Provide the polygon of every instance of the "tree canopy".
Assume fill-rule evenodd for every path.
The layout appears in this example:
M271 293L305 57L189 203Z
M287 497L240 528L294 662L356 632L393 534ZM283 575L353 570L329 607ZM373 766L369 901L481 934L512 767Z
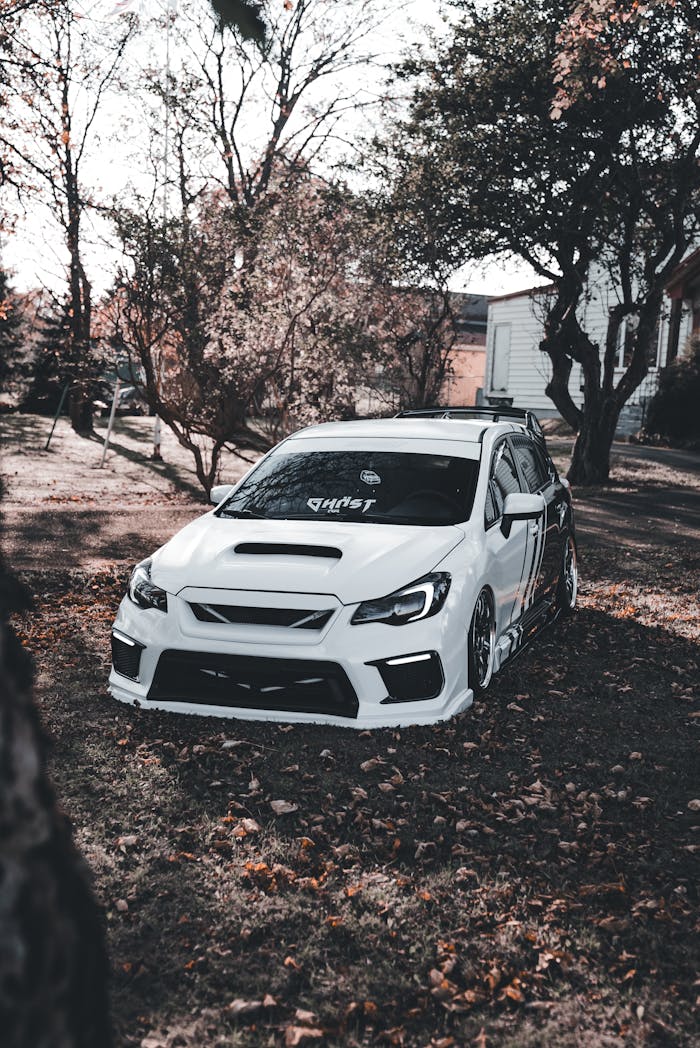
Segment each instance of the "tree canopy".
M437 255L456 266L468 258L506 253L526 260L551 287L541 347L552 363L547 391L562 415L581 433L572 465L573 479L595 482L607 477L609 447L620 410L644 378L655 339L664 284L698 233L700 105L697 74L698 8L692 0L643 7L620 2L599 5L604 46L588 47L589 39L580 31L581 7L566 0L482 4L470 0L454 5L461 16L448 40L431 55L411 59L398 73L412 84L410 117L399 125L388 149L393 168L394 204L407 256L419 267ZM610 309L604 347L599 347L584 326L583 307L604 274L619 293ZM580 410L568 389L573 363L581 364L586 401ZM623 373L615 375L621 326L628 325L631 352ZM411 215L430 216L431 238L417 238L412 231Z

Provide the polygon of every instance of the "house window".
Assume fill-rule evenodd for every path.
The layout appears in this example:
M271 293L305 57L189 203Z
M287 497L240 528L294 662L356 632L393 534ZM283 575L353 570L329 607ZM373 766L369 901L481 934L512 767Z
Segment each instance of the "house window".
M617 367L624 370L630 365L636 343L637 325L635 316L622 322L618 331L617 346ZM654 368L662 366L664 343L668 335L668 326L666 314L662 312L656 323L655 329L649 344L649 367Z
M635 344L636 330L636 326L635 319L628 318L627 320L623 319L618 331L617 344L617 367L620 369L627 368L631 362Z
M496 392L506 392L508 388L511 330L510 323L494 325L493 354L491 384L491 391Z
M665 362L665 356L670 332L669 313L668 309L663 309L657 322L655 343L652 347L649 364L652 367L660 368L664 366Z

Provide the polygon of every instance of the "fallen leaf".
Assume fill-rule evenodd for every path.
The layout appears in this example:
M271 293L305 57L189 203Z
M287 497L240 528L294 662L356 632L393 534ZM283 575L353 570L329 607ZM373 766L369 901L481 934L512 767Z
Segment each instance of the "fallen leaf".
M375 757L361 763L360 766L361 770L365 772L369 772L375 768L386 763L383 759Z
M312 1024L316 1019L316 1014L311 1011L299 1008L295 1009L295 1018L299 1023Z
M227 1007L226 1011L235 1016L254 1013L262 1008L262 1001L254 1000L234 999Z
M291 1025L285 1028L284 1037L285 1048L294 1048L306 1040L318 1039L323 1037L323 1031L318 1028Z
M126 850L126 848L136 846L138 842L138 835L126 835L126 836L117 837L116 846L122 850Z
M270 802L270 806L277 815L292 813L298 810L299 806L285 800L274 800Z

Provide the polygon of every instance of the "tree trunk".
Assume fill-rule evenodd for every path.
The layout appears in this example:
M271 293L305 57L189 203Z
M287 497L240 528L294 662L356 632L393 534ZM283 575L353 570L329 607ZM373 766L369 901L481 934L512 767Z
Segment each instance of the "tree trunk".
M69 415L72 428L79 436L89 436L94 432L93 421L93 404L87 392L79 383L71 392L69 396Z
M64 88L64 123L67 140L64 153L67 217L66 232L69 255L70 327L70 355L73 368L74 382L69 401L69 414L72 427L77 434L87 437L93 433L93 408L90 394L91 310L91 287L83 266L80 227L83 206L78 185L78 175L70 145L70 126L67 89L67 82Z
M0 564L0 603L3 613L0 623L0 876L0 1029L3 1048L108 1048L112 1044L107 987L108 970L101 920L82 860L73 843L67 820L58 813L45 769L45 745L31 695L31 661L7 622L6 612L27 603L21 590Z
M603 484L608 480L610 467L610 452L619 414L619 408L613 397L604 397L600 396L585 405L567 476L571 484L587 486Z

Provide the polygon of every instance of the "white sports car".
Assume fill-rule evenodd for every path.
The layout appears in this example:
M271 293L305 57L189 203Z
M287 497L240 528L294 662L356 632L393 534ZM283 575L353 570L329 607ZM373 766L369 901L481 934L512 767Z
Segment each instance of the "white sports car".
M567 482L559 479L534 415L514 409L431 409L390 419L322 424L294 433L261 459L237 485L214 488L215 509L192 522L134 570L113 627L110 687L113 697L148 708L255 719L345 724L359 728L435 723L467 708L500 668L544 624L576 604L577 566L573 511Z

